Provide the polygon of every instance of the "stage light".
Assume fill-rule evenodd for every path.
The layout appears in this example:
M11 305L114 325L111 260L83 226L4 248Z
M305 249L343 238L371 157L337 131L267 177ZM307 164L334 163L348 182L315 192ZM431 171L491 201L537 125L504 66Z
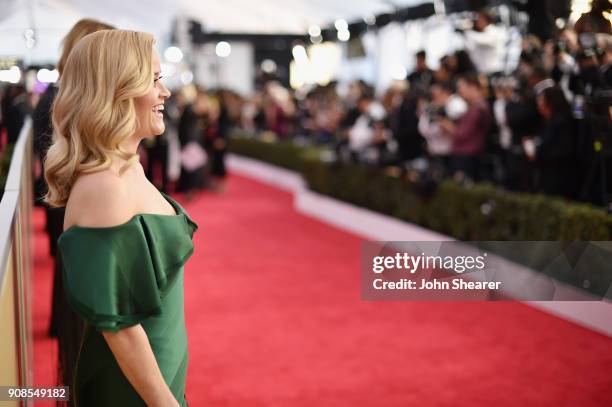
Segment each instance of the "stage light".
M174 63L179 63L183 58L183 53L180 48L179 48L175 46L170 46L165 50L164 55L165 59L169 62Z
M231 44L225 41L222 41L217 43L215 50L216 55L223 58L228 57L231 53Z

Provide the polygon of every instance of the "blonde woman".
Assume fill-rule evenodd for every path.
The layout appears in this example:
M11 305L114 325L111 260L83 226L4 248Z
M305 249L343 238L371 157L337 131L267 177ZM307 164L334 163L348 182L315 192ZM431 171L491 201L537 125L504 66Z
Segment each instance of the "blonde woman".
M71 310L66 300L63 287L61 267L57 255L57 240L63 231L64 215L64 207L50 207L45 204L46 220L46 230L49 236L49 248L54 260L54 268L51 319L49 334L58 338L58 376L61 384L72 387L72 368L76 360L82 334L82 322ZM56 84L51 84L42 95L32 115L33 125L34 150L41 164L52 141L52 133L51 108L58 91ZM62 41L62 52L57 67L60 76L70 53L78 41L87 35L95 32L115 28L105 23L91 19L80 19L71 29ZM47 189L42 175L41 180L37 180L37 199L42 199Z
M193 251L192 235L198 227L178 203L156 189L146 178L137 156L138 145L144 138L159 135L165 130L162 113L165 99L171 94L160 80L160 63L151 34L121 30L104 30L86 36L74 47L64 67L59 90L53 109L54 141L46 156L45 177L50 189L44 199L52 206L66 206L64 230L58 241L66 293L71 307L85 322L85 331L76 367L72 398L76 406L96 407L109 406L186 406L185 383L187 364L187 343L183 307L183 266Z

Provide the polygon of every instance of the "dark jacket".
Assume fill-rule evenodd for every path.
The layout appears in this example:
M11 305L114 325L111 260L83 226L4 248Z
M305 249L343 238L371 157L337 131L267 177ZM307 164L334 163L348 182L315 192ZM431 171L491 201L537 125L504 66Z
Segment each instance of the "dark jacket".
M570 116L559 114L546 121L539 138L540 143L537 152L536 161L539 173L539 190L546 194L563 196L569 198L575 198L577 186L577 178L576 142L575 138L576 130L576 121Z

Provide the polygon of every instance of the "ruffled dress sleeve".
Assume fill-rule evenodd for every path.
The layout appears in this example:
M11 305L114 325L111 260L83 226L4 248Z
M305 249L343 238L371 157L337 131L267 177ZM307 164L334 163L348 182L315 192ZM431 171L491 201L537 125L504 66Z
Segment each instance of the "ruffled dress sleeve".
M58 240L59 253L66 295L71 306L80 317L99 331L116 331L136 324L161 312L164 296L176 280L183 266L193 252L194 247L191 237L198 226L185 214L175 216L153 215L137 215L127 222L117 226L98 228L73 227L65 231Z

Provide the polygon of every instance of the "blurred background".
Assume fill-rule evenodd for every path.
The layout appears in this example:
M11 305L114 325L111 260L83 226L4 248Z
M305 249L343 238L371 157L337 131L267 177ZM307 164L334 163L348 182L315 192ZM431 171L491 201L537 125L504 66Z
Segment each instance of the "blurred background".
M93 18L116 27L153 33L162 61L163 81L173 93L165 108L166 133L144 141L139 150L148 179L162 191L173 194L201 226L194 257L186 272L186 308L191 357L187 398L193 405L271 406L542 405L610 405L612 271L584 267L577 274L549 267L551 260L537 250L510 259L550 277L594 301L538 304L523 302L366 302L359 300L359 252L364 240L565 241L612 241L612 8L610 0L258 0L91 1L87 0L0 0L0 223L1 287L0 321L5 328L0 356L10 362L0 376L0 384L54 385L59 381L55 321L63 316L55 307L55 240L62 227L53 211L43 205L43 159L52 135L37 130L39 102L60 85L57 65L66 33L82 18ZM573 265L587 252L580 250Z

